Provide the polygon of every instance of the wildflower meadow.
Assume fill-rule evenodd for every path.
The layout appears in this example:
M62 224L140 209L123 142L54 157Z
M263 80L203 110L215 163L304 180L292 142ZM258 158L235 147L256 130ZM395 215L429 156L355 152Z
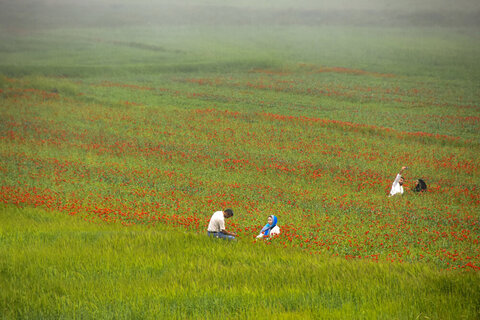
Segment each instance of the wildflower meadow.
M224 25L221 29L210 25L190 25L49 27L38 30L1 28L0 51L0 287L1 318L212 318L225 315L229 318L246 318L277 315L284 318L473 319L480 317L480 139L480 43L474 27L438 28L424 26L392 27L329 25L323 26L294 24L264 27ZM227 221L226 229L239 234L235 242L212 241L205 234L212 212L231 207L235 216ZM277 215L281 234L264 241L254 239L270 215ZM393 181L402 166L406 166L404 195L388 196ZM426 192L413 192L415 180L421 178L428 184Z

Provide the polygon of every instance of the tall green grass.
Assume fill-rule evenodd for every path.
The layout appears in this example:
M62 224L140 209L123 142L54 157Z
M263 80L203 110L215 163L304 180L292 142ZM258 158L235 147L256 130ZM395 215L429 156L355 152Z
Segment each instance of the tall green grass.
M267 317L309 319L473 319L480 317L479 272L453 273L439 270L427 264L398 264L337 259L327 259L300 251L280 248L274 241L270 244L254 243L244 238L232 243L210 238L203 234L186 233L157 225L149 228L139 226L126 228L118 225L98 225L85 222L78 218L31 208L20 208L2 205L0 211L0 314L3 319L71 319L75 318L116 319L200 318L207 319L222 317L232 319Z

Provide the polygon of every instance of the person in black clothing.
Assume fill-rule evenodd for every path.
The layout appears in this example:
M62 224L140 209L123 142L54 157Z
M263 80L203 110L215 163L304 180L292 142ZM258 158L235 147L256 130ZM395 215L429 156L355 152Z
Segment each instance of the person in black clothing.
M420 179L417 179L415 185L412 190L415 192L423 192L427 190L427 186L424 180Z

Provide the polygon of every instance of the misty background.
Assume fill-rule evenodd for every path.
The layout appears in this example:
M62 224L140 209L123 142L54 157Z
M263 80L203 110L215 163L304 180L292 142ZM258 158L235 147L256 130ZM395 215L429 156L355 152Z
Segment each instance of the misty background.
M137 1L127 0L104 0L100 1L90 0L0 0L0 25L3 29L15 32L45 28L68 27L102 27L160 25L187 25L191 24L206 25L330 25L403 27L414 26L455 27L480 27L480 0L398 0L324 0L320 1L310 0L289 1L283 0L272 0L258 1L252 0L234 1L188 0L169 1L165 0L141 0Z
M411 76L423 76L463 81L458 87L473 86L480 78L480 64L477 60L480 50L480 1L476 0L387 0L264 0L245 0L233 1L209 0L0 0L0 74L11 77L36 74L48 76L61 76L74 78L140 75L176 74L180 72L233 72L264 68L279 70L297 67L301 64L334 66ZM477 86L470 91L479 92Z

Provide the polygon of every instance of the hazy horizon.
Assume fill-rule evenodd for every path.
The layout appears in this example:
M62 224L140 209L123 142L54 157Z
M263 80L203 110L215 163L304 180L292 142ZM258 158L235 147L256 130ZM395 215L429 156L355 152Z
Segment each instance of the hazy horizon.
M438 1L428 0L419 2L411 0L393 1L368 0L320 1L307 0L299 1L272 1L256 2L252 0L229 2L214 0L183 0L179 1L151 0L132 1L128 0L103 0L99 1L87 0L80 3L73 0L0 0L0 28L8 30L17 29L33 29L68 27L103 27L154 25L317 25L382 26L402 27L413 26L454 27L480 27L480 1L464 0L454 2L443 0Z

